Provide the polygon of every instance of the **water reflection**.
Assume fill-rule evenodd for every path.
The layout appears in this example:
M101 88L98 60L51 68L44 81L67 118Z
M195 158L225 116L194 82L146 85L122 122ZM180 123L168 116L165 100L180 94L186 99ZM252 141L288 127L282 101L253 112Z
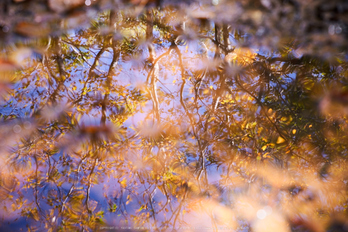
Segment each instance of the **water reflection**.
M0 189L2 230L17 229L63 231L167 230L188 231L204 230L257 231L333 231L338 228L345 232L347 197L346 147L347 141L347 102L346 17L347 5L339 2L335 4L287 1L234 2L220 1L169 4L165 1L74 1L60 5L49 1L18 1L2 3L5 17L1 19L1 49L0 64L1 120L0 124L1 170ZM307 12L315 8L316 16Z

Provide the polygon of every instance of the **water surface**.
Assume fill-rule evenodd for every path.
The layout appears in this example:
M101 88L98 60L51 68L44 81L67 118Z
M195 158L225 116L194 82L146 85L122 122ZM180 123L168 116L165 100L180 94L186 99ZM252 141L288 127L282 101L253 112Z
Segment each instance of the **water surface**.
M98 0L52 1L2 1L0 21L0 160L0 229L6 231L136 231L347 231L347 161L348 65L347 61L348 5L343 0L330 3L315 1L177 1L122 1Z

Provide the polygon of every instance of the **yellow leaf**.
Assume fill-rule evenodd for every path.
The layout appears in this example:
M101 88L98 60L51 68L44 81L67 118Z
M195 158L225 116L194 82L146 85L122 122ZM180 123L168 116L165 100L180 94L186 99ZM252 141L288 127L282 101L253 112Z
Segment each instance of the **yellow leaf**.
M261 148L264 152L267 148L267 145L265 145Z
M215 117L212 117L207 121L210 122L216 119Z
M127 185L127 180L125 179L123 179L120 183L123 188L125 188Z
M144 208L144 205L142 205L137 211L137 212L141 212Z
M230 62L237 61L241 64L244 65L246 65L253 62L255 58L256 54L253 50L246 48L238 48L233 51L235 52L230 53L225 57L226 61Z
M204 89L203 94L208 94L209 93L209 89Z
M280 136L279 136L276 143L278 144L283 143L285 142L284 138L283 138Z
M292 132L294 134L296 134L296 129L293 129Z
M78 114L77 118L77 122L79 122L82 116L82 114Z
M287 121L287 117L283 117L279 120L283 121Z
M257 132L258 132L259 135L263 130L263 128L261 127L259 127Z

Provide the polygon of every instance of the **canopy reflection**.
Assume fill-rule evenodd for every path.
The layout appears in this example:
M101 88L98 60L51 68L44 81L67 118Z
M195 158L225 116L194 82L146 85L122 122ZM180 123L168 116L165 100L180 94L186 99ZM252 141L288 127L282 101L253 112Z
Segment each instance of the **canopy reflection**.
M0 199L1 230L98 231L136 230L149 231L199 231L203 230L256 231L334 231L337 227L345 231L347 200L347 85L347 4L339 1L332 3L285 1L199 1L170 3L166 1L72 1L68 4L63 1L28 1L2 2L3 14L0 23L0 114L0 148L1 154Z

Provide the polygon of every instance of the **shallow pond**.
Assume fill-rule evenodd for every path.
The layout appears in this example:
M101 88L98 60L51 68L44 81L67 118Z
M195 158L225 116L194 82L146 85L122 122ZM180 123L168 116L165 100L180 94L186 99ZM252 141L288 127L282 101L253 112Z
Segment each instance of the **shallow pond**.
M0 231L272 231L348 231L347 217L348 87L348 4L343 2L281 0L241 1L214 0L210 1L90 0L9 0L0 2Z

